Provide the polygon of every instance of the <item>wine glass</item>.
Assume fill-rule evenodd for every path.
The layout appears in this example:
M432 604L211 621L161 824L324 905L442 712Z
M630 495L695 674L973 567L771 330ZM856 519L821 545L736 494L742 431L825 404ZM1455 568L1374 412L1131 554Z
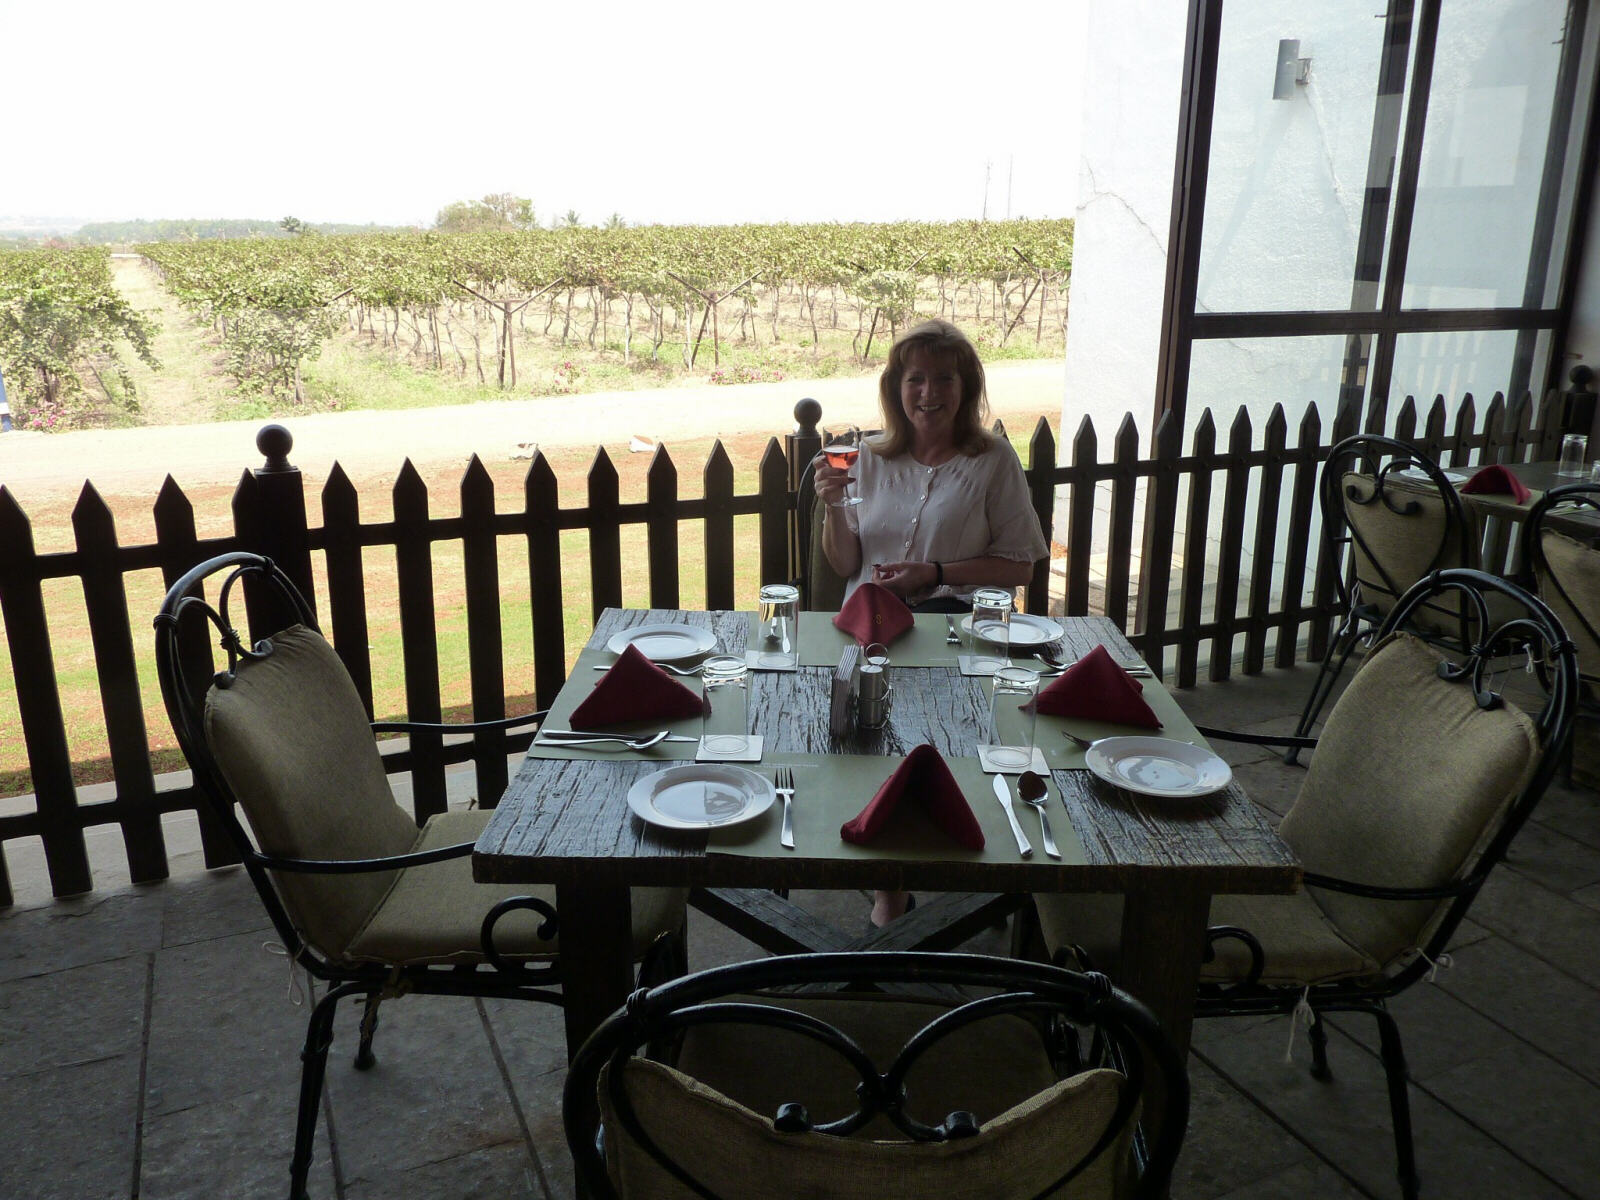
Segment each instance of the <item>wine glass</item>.
M833 431L822 451L828 464L833 468L848 471L854 467L859 457L860 430L855 425L848 425L841 431ZM850 495L850 488L847 482L841 499L831 503L835 507L850 507L862 503L861 497Z

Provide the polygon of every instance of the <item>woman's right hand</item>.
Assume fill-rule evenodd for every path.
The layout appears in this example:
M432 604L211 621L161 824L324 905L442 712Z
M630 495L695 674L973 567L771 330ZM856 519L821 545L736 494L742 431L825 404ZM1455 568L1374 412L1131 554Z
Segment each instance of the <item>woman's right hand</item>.
M818 499L831 506L836 504L844 497L847 485L855 479L848 471L830 466L823 455L819 453L812 461L814 476L814 486Z

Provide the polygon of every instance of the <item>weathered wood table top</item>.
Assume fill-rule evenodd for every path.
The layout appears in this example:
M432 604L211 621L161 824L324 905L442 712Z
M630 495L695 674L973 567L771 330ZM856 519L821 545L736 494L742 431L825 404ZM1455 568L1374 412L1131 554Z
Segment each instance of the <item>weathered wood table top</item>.
M1144 797L1113 787L1081 769L1056 768L1051 775L1084 849L1084 863L1054 862L1038 852L1032 860L984 861L834 858L818 847L767 858L708 852L705 832L664 831L647 825L629 812L625 796L632 782L669 764L635 755L541 758L531 749L474 850L473 875L485 882L556 884L571 1051L633 985L628 955L629 886L876 888L955 892L1117 892L1126 896L1123 938L1126 966L1122 981L1151 1005L1185 1047L1210 896L1217 892L1288 893L1299 889L1300 870L1292 854L1236 783L1211 796L1182 802ZM771 755L903 754L925 741L947 756L970 756L985 713L984 679L962 677L953 665L894 668L895 707L888 730L837 745L828 733L830 669L751 674L753 723ZM614 633L636 624L677 621L712 629L723 651L743 652L750 629L749 614L606 609L584 654L599 652ZM1113 623L1103 618L1065 618L1068 655L1102 644L1124 662L1138 657ZM1041 717L1039 739L1050 735ZM1166 732L1187 737L1170 722Z

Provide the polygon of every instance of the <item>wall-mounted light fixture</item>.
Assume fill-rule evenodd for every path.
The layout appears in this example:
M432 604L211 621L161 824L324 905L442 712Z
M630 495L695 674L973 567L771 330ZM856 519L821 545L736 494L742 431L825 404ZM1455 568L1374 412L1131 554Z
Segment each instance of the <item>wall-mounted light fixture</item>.
M1308 83L1311 61L1310 57L1300 57L1300 39L1281 39L1278 46L1273 96L1273 100L1286 100L1294 97L1296 84L1303 86Z

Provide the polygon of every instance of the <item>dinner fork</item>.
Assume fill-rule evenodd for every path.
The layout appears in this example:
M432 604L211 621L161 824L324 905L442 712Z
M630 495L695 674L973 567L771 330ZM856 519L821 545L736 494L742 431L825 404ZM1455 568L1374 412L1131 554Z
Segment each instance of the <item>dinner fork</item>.
M549 746L581 746L604 743L615 743L621 748L637 751L651 747L665 740L684 741L699 740L678 735L672 735L667 729L652 734L632 735L581 734L577 736L568 736L562 731L553 731L537 739L541 744Z
M792 768L783 765L775 770L775 791L783 803L782 825L780 835L780 846L791 850L795 849L792 815L792 802L795 790Z
M655 665L663 670L680 676L693 677L699 677L703 664L688 668L684 668L661 662L655 662ZM595 664L592 669L599 671L609 670L615 663L607 663L603 664Z

